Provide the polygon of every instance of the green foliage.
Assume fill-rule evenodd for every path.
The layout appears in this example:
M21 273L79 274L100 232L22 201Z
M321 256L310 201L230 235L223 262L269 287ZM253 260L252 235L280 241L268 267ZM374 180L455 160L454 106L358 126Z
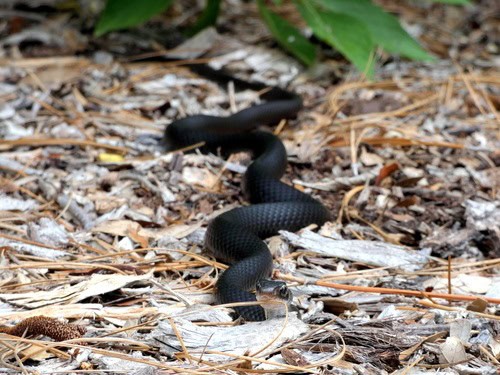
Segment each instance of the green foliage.
M374 46L369 33L363 24L353 17L348 15L329 11L321 11L310 2L306 0L296 0L294 1L302 16L310 26L317 37L330 45L334 47L355 64L360 71L364 72L370 77L373 72L373 59L372 57Z
M205 28L210 26L215 25L219 12L221 0L208 0L204 10L200 16L197 21L186 33L191 36L194 35Z
M286 49L291 52L301 61L306 65L312 65L316 58L316 47L306 38L300 33L300 31L275 13L269 10L265 5L263 0L257 0L257 2L261 16L272 34L278 42Z
M357 68L369 77L373 75L376 48L379 47L390 53L397 54L416 60L433 60L432 56L425 51L401 26L396 18L369 0L292 0L300 14L317 38L335 48L354 64ZM105 8L97 24L95 31L97 37L110 31L135 26L162 12L168 8L174 0L107 0ZM312 65L316 58L316 47L295 27L270 9L263 0L256 0L260 14L272 34L279 44L306 65ZM186 35L193 35L210 25L214 25L220 10L221 0L206 0L206 7L192 27L186 30ZM458 5L470 4L470 0L429 0L436 2ZM282 0L271 0L275 7L282 4Z
M111 31L135 26L144 22L151 18L153 16L166 10L171 4L173 0L107 0L106 5L97 24L94 32L97 37Z
M415 60L430 60L432 58L400 25L397 19L393 16L387 13L381 8L375 5L369 0L314 0L314 2L320 8L328 9L328 10L351 16L363 24L369 32L373 41L387 51L393 53L402 55Z

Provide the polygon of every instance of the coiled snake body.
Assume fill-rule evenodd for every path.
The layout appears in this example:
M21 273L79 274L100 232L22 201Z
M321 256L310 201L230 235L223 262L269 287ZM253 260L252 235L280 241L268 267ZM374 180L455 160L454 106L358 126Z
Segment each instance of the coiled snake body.
M287 157L285 147L278 137L268 132L255 130L259 125L274 124L282 119L295 116L302 107L301 98L287 91L277 88L273 88L261 97L268 102L250 107L228 117L220 117L201 115L190 116L173 122L166 128L164 140L167 149L171 150L203 142L202 152L206 152L220 150L225 155L239 151L251 151L254 160L248 168L243 178L242 189L251 205L234 209L220 215L209 223L205 238L205 245L217 259L231 265L220 277L216 285L216 295L219 303L227 303L255 301L257 297L251 292L259 281L267 278L271 275L273 262L271 254L263 239L277 234L279 230L295 231L313 223L320 225L328 220L329 214L323 205L311 197L280 181L287 164ZM263 308L259 306L243 306L235 308L236 312L246 320L257 321L266 319ZM236 84L254 88L256 84L236 80Z

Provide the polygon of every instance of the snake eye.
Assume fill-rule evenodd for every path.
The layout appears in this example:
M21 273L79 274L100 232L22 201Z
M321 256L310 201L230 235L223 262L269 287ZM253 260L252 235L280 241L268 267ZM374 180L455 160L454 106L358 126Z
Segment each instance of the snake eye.
M284 285L279 288L279 293L280 297L285 298L283 299L288 299L289 295L289 291L286 285Z

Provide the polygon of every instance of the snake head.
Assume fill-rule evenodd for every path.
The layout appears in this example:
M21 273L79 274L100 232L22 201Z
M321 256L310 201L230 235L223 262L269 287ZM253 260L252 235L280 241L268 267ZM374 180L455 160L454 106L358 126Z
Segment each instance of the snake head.
M258 300L269 302L274 301L282 301L290 304L293 297L292 292L288 288L285 282L265 279L262 279L257 282L256 287L256 292Z

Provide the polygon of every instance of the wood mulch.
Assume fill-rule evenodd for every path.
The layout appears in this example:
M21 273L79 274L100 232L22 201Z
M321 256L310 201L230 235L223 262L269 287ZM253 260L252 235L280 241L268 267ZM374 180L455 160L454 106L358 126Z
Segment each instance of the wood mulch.
M208 221L222 212L245 203L240 191L241 176L251 160L243 153L227 159L198 153L164 153L159 144L165 126L175 119L193 114L227 115L258 102L258 93L222 88L182 67L182 62L137 62L134 58L167 43L164 25L183 18L178 4L166 19L158 18L138 30L110 34L96 41L88 32L88 17L69 17L70 11L55 11L47 0L41 8L7 7L0 9L0 374L29 373L231 374L246 373L385 374L497 374L500 366L500 127L499 22L496 1L482 0L464 8L413 2L378 1L401 17L406 28L440 59L431 63L410 62L381 54L374 82L365 79L336 54L308 71L278 49L261 23L254 3L241 3L224 11L218 32L209 29L189 46L201 48L214 68L225 67L241 78L290 87L304 97L305 108L296 119L282 122L272 130L282 138L290 157L285 181L323 201L335 218L321 228L307 228L297 233L283 232L267 241L275 257L275 278L288 282L300 315L291 310L284 319L245 323L235 320L229 306L215 306L212 291L218 275L227 267L203 252L203 236Z

